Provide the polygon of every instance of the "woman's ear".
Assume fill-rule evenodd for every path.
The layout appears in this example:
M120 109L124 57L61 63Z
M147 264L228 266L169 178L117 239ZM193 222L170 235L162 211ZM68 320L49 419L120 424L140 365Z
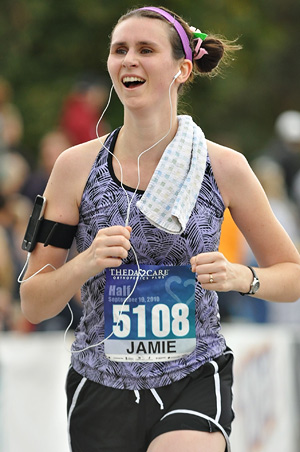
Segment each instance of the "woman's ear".
M181 73L177 78L180 84L186 82L190 75L192 71L193 67L193 65L191 61L187 59L186 59L181 63L180 68Z

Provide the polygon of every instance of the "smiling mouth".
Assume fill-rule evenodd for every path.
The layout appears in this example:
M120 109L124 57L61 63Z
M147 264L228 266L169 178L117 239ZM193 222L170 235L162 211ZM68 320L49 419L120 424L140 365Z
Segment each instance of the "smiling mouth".
M124 77L122 81L123 85L127 88L134 88L138 86L140 86L145 83L145 80L141 78L137 77Z

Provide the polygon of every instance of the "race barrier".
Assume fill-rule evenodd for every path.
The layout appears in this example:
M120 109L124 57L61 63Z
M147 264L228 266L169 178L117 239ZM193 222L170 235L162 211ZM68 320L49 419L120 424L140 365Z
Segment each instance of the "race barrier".
M232 452L300 452L299 422L300 416L300 333L297 326L285 326L242 324L225 324L222 331L235 356L234 373L234 409L236 416L231 437ZM66 399L64 385L71 355L66 349L63 339L63 332L21 334L9 333L0 333L0 452L69 452L68 441L66 411ZM71 346L72 334L67 339L67 348Z

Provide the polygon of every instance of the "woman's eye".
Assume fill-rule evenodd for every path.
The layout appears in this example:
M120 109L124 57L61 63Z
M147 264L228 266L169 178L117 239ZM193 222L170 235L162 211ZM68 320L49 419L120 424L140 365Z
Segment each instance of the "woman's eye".
M152 50L148 48L145 48L141 50L141 53L145 54L152 53Z
M117 50L116 48L116 53L119 54L124 55L122 54L126 54L127 50L124 48L118 48Z

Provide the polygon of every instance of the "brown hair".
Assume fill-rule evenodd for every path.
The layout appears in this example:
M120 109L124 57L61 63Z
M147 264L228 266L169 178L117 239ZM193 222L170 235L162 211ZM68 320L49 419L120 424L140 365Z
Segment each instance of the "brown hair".
M232 58L232 53L241 48L235 41L229 41L222 37L210 34L206 38L202 43L201 47L207 51L207 54L202 57L201 59L193 60L193 71L190 77L189 81L193 81L193 75L199 74L211 76L216 75L219 71L219 64L222 60L226 65ZM182 45L181 40L174 26L161 15L155 11L144 9L133 9L122 15L117 23L117 25L127 19L133 17L140 17L153 18L164 21L169 26L170 36L170 41L173 51L173 58L178 60L186 57ZM193 54L195 49L195 43L192 31L189 26L180 16L164 7L158 7L172 15L183 27L188 37Z

